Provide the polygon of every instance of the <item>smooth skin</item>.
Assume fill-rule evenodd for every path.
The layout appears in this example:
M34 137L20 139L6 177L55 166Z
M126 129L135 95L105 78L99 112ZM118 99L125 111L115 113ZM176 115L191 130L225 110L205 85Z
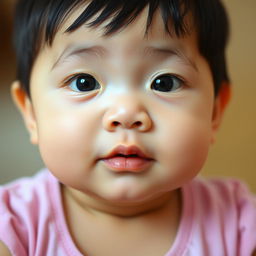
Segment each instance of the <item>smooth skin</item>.
M171 246L176 236L182 210L182 203L179 188L198 174L206 160L209 148L213 142L229 97L229 90L226 86L215 99L212 77L208 63L200 54L197 46L196 33L192 30L189 36L182 38L171 37L165 33L160 14L156 15L147 37L143 36L147 14L144 12L130 25L122 31L109 37L102 37L102 26L91 29L84 26L69 34L63 32L78 15L75 11L58 31L52 47L43 46L34 64L30 80L31 100L23 91L18 80L13 84L12 91L13 97L23 116L31 138L31 142L38 145L45 164L63 185L62 192L65 212L70 231L77 246L82 253L92 255L131 255L163 255ZM135 145L153 159L151 165L139 173L125 172L120 173L106 166L101 159L119 145ZM79 91L79 87L89 76L95 78L95 84L87 91ZM163 91L152 85L166 77L172 86ZM102 237L100 247L97 240Z

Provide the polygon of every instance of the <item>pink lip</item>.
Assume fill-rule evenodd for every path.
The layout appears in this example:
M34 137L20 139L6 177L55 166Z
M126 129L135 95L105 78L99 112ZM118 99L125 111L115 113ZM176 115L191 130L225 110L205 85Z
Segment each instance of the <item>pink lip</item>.
M117 147L106 156L99 160L103 160L104 164L110 169L119 172L132 172L136 173L144 171L148 166L152 163L153 159L148 157L143 151L136 146L130 146L128 147L121 145Z

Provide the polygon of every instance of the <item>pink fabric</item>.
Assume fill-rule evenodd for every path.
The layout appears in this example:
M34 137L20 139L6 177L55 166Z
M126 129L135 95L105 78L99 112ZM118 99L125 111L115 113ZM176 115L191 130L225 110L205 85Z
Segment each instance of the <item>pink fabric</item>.
M6 185L0 189L0 238L7 246L13 255L18 256L64 256L68 255L77 256L83 256L75 246L70 235L65 220L61 200L60 186L58 182L47 170L38 173L35 177L29 178L23 178Z
M212 180L197 179L183 187L183 213L178 233L174 244L166 256L214 256L251 256L256 247L256 197L250 193L245 185L236 180L222 180L218 179Z
M183 203L183 208L180 226L176 239L171 249L164 256L250 256L256 247L256 198L250 194L245 186L239 182L234 180L209 180L197 179L182 187ZM82 256L73 242L68 230L63 212L61 201L60 184L46 169L31 178L24 178L3 186L0 189L0 239L5 243L12 253L12 255L23 256Z

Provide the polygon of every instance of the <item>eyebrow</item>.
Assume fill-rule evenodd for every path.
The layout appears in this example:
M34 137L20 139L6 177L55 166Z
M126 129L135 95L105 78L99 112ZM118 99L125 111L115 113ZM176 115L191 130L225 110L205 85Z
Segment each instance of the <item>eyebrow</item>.
M147 51L147 54L154 54L168 56L176 56L183 61L188 65L190 66L197 72L199 71L197 66L194 60L193 60L183 53L183 52L176 48L161 48L151 47L147 47L145 50L146 53Z
M96 56L100 56L102 57L106 52L105 48L100 46L80 46L76 46L70 45L64 50L54 63L51 69L52 70L57 66L58 66L60 62L72 56L78 56L84 54L92 55Z
M65 49L54 63L51 69L52 70L62 61L72 56L78 56L83 54L87 54L101 57L107 53L107 51L104 47L97 45L92 46L78 45L79 46L70 45ZM169 57L170 56L176 56L190 66L197 72L198 72L198 68L195 62L181 51L175 48L161 48L149 46L145 48L144 53L146 55L161 55Z

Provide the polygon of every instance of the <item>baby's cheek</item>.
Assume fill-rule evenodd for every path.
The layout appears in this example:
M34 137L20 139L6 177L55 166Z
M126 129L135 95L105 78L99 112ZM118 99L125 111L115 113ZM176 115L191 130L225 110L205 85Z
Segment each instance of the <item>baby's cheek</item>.
M210 140L209 133L206 131L200 131L200 129L196 129L194 130L192 129L187 132L187 136L184 136L182 142L184 146L184 150L182 150L182 155L184 159L184 161L187 166L184 167L189 167L189 171L194 173L198 173L201 169L205 162L207 158L210 144Z
M160 138L159 141L166 141L161 148L160 144L159 146L162 154L159 157L161 158L164 165L169 166L171 170L175 173L184 175L188 174L190 175L194 175L200 171L207 157L210 144L211 133L209 124L202 122L200 124L200 120L187 119L181 122L165 127L165 131L159 134L164 135L162 134L167 134L165 138Z
M93 140L93 136L88 136L89 131L87 131L87 126L82 123L84 122L79 122L79 119L72 116L63 116L59 115L58 118L52 119L49 123L45 122L40 125L39 136L39 148L43 159L46 165L49 169L56 170L67 170L74 173L82 168L87 164L85 160L90 158L91 146Z

